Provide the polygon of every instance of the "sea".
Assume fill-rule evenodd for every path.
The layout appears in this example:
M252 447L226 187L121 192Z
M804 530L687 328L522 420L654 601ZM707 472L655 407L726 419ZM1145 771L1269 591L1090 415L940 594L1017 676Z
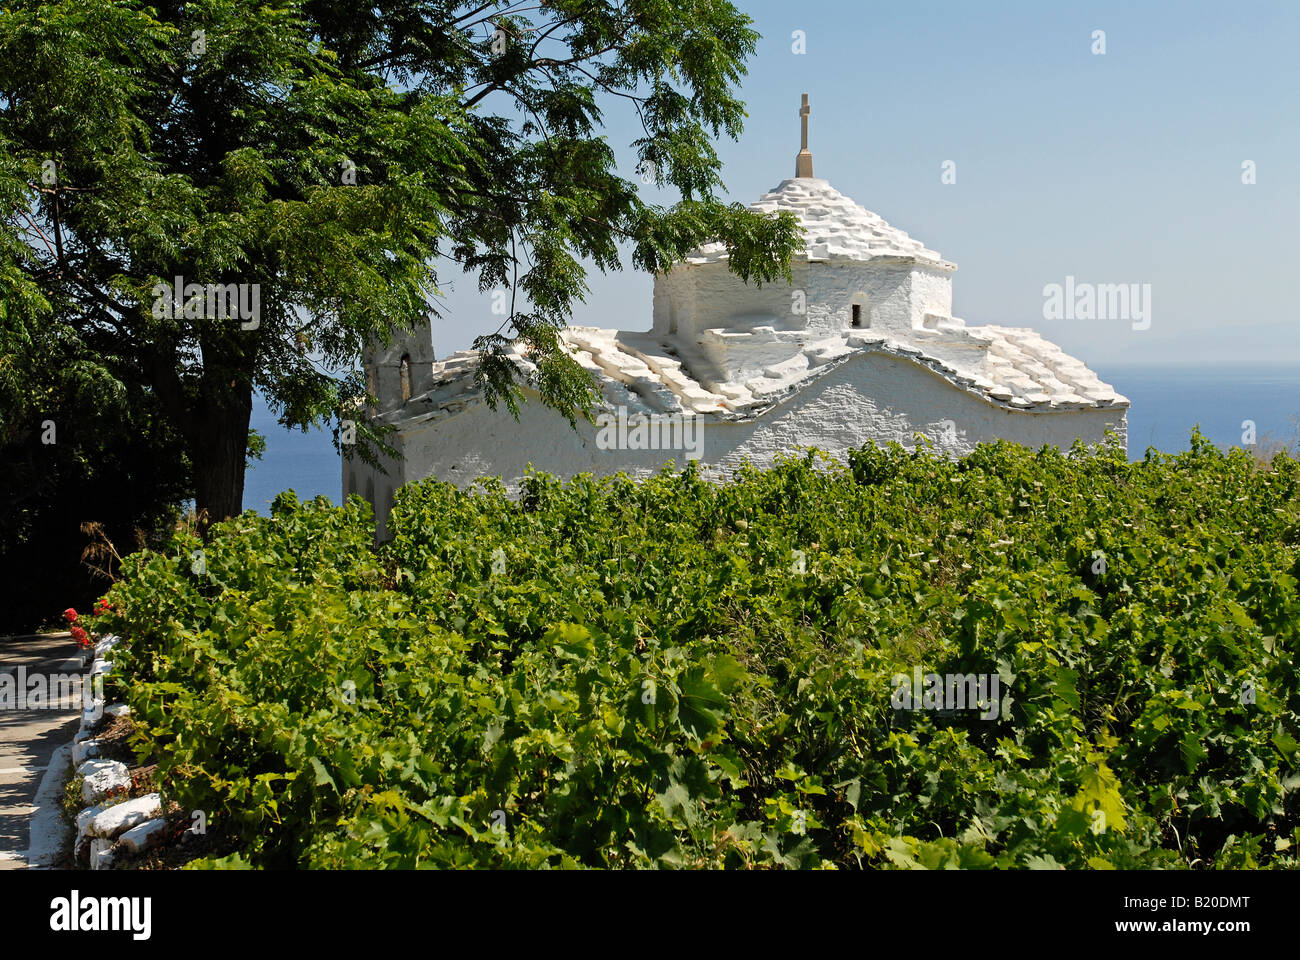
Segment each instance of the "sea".
M1094 372L1131 401L1128 419L1128 451L1131 460L1142 460L1148 447L1172 454L1188 449L1191 432L1197 426L1210 441L1222 447L1244 446L1253 425L1255 449L1285 445L1294 452L1300 439L1300 365L1232 365L1199 363L1195 364L1093 364ZM251 425L266 437L267 447L262 460L253 462L245 476L244 508L268 514L271 501L283 490L293 489L301 500L323 495L336 504L341 502L341 465L327 430L290 430L279 425L260 396L255 398Z

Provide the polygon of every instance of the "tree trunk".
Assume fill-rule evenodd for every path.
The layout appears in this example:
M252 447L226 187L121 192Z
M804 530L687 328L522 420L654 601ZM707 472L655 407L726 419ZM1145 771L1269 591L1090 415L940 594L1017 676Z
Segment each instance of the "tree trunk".
M190 445L190 455L194 470L196 509L200 518L200 530L206 532L209 525L239 514L242 509L249 424L251 413L251 388L237 391L233 389L206 396L208 402L198 416Z

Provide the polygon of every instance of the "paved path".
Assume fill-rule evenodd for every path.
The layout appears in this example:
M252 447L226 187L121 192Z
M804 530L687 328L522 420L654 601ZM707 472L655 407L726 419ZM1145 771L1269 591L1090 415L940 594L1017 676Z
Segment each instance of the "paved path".
M32 804L54 751L72 739L79 726L80 701L75 697L66 697L53 709L0 709L0 870L26 867L25 855L28 849L30 818L35 809ZM29 679L37 674L74 674L80 672L81 660L75 643L67 633L0 637L0 672L17 677L19 667L24 666Z

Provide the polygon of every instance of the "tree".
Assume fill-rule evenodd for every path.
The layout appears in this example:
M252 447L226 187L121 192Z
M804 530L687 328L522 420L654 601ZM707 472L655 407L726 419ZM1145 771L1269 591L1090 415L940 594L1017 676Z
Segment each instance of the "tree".
M502 329L475 342L484 356L477 375L490 404L517 413L524 376L508 356L511 342L522 341L537 369L532 387L572 422L591 403L591 378L560 349L558 334L586 289L584 259L602 270L622 268L618 242L630 242L634 267L656 271L707 239L726 243L734 272L760 283L784 276L799 232L793 216L765 217L717 200L720 164L709 138L739 135L744 113L735 90L757 38L748 19L722 0L545 0L539 3L430 0L145 3L129 0L11 1L0 19L0 180L3 268L14 280L3 296L22 297L71 334L111 380L145 387L188 454L198 508L215 520L240 511L252 392L260 389L284 425L325 424L340 416L340 402L365 390L352 368L364 344L431 312L439 254L476 273L481 289L509 287L513 309ZM640 164L681 195L670 207L647 204L615 169L615 153L599 134L608 103L637 111L643 134L634 144ZM362 422L357 453L373 462L383 437Z
M190 496L183 446L162 420L156 402L142 385L121 383L106 375L101 364L77 352L77 336L15 297L0 299L0 465L0 582L8 585L0 609L0 632L22 631L55 619L68 605L85 611L115 571L114 550L160 543L177 515L176 504Z

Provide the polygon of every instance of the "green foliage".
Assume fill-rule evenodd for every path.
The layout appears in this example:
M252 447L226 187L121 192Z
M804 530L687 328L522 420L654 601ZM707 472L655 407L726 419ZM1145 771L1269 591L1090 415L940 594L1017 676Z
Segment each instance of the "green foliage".
M403 487L390 518L391 543L371 546L368 507L356 498L341 508L280 498L270 519L247 514L214 528L202 575L191 572L194 539L130 558L126 578L112 589L111 627L132 639L113 674L154 745L166 794L243 837L242 857L255 866L384 867L1186 868L1296 865L1300 687L1296 667L1300 463L1280 455L1268 470L1199 442L1187 453L1130 464L1118 449L1033 452L999 442L956 462L895 447L852 451L844 467L809 455L712 485L690 468L646 480L528 477L516 500L495 480L467 492L433 480ZM997 674L1003 686L1000 713L894 709L891 677L913 672Z
M144 543L158 544L176 517L178 504L191 494L181 446L152 397L138 384L116 379L65 325L51 323L17 294L6 303L6 281L0 276L0 480L0 581L11 586L0 609L0 632L24 632L55 620L68 605L85 610L106 585L81 562L83 553L93 542L82 525L91 524L124 553ZM100 555L95 566L112 567L112 557Z
M586 270L621 269L624 242L637 269L663 269L705 240L725 242L734 272L757 283L786 276L799 229L792 214L770 217L719 201L720 165L711 138L739 135L745 111L734 93L758 38L749 19L727 2L684 0L560 0L522 7L506 0L390 0L374 6L319 2L8 0L0 18L0 325L18 304L74 341L94 377L147 390L184 444L198 508L219 520L239 512L252 390L260 390L286 427L338 422L365 386L353 369L364 346L429 314L447 261L475 275L481 288L510 287L512 309L500 330L475 342L485 356L478 372L489 403L517 411L524 376L508 349L521 342L533 360L540 398L573 420L591 400L591 379L559 345L557 335L586 291ZM630 145L658 183L679 193L679 202L664 208L641 200L632 170L618 171L614 151L601 135L606 108L634 111L644 134ZM176 276L186 284L257 287L260 312L255 326L212 309L161 310ZM358 417L355 453L371 464L388 451L379 425Z
M60 800L60 807L63 818L69 826L75 826L77 814L84 808L84 801L82 794L84 783L84 777L70 771L71 774L65 782L63 794Z

